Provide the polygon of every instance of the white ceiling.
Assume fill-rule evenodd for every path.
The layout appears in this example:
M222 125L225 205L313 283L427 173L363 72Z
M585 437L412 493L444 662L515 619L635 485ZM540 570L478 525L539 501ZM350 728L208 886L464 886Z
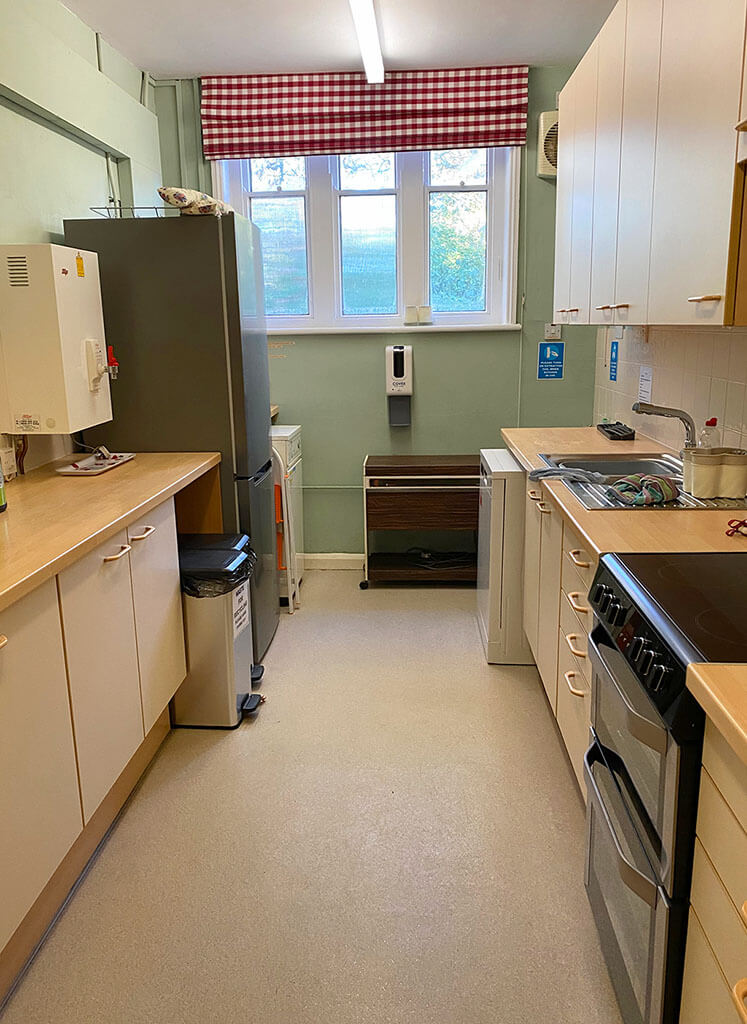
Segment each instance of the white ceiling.
M166 6L150 0L65 0L67 6L139 67L160 78L196 76L206 74L289 72L362 69L348 0L175 0ZM543 64L574 64L589 45L615 0L375 0L385 65L388 70L516 63Z

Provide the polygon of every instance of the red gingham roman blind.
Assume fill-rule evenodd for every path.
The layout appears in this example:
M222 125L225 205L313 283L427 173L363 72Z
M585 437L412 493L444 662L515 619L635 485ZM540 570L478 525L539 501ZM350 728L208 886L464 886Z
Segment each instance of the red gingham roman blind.
M527 89L528 69L525 65L390 72L383 84L369 85L363 73L333 73L298 75L211 76L202 79L201 113L204 155L211 160L257 157L506 146L521 145L526 142Z

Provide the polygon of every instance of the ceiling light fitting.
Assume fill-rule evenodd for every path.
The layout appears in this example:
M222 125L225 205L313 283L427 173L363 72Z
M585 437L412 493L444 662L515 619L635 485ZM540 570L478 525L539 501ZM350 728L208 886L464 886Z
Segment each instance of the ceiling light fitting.
M373 0L349 0L349 1L368 84L384 83L384 68Z

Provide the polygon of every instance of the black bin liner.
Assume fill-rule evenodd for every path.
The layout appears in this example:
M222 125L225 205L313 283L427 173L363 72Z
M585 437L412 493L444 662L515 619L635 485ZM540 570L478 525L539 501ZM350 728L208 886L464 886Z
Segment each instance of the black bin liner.
M182 591L187 595L198 598L216 598L232 592L250 579L256 562L256 556L251 548L242 551L214 549L210 548L192 549L180 549L179 556Z

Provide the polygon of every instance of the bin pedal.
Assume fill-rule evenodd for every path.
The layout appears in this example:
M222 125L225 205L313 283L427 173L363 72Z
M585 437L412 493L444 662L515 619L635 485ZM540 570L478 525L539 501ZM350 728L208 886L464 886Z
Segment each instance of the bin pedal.
M242 715L256 712L261 704L265 702L265 696L257 693L247 694L239 709Z
M253 665L251 671L251 682L252 686L256 685L260 682L263 677L265 669L263 665Z

